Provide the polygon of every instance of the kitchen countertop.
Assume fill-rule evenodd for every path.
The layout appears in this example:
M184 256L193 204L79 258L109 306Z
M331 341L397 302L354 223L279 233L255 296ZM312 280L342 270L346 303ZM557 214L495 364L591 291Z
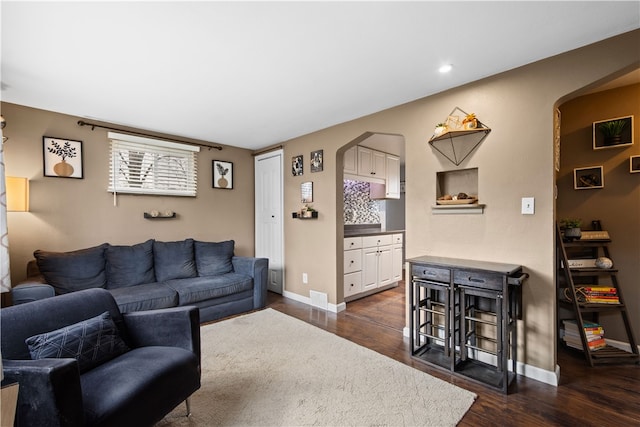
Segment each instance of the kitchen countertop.
M380 224L359 224L355 225L344 225L344 237L370 236L371 235L382 235L404 233L404 230L381 230Z

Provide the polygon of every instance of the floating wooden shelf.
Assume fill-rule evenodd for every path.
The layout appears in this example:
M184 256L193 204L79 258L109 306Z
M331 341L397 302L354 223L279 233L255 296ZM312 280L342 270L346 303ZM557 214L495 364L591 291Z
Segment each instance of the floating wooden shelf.
M144 218L149 219L167 219L176 218L176 213L174 212L170 215L160 214L156 216L153 216L149 213L145 212L144 214Z
M428 142L436 150L457 166L461 164L471 153L488 135L492 131L480 121L476 119L477 123L477 127L473 129L454 129L438 135L433 135ZM450 117L459 114L463 116L468 114L457 107L450 113Z
M312 217L308 217L300 216L298 212L293 212L292 214L292 218L296 219L301 219L305 220L312 219L317 219L318 217L318 213L318 212L316 211L312 212Z

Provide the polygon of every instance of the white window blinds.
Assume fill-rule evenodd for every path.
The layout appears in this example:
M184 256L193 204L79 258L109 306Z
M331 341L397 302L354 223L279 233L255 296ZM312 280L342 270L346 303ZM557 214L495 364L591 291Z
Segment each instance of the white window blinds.
M130 135L108 132L108 137L111 141L110 160L110 175L108 191L116 193L125 193L180 196L196 196L197 184L197 154L199 147Z

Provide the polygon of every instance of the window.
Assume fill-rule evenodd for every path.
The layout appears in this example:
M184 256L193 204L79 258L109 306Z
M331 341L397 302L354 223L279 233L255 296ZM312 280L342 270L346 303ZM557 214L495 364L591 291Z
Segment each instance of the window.
M111 141L110 169L110 178L108 191L116 193L150 194L155 195L196 196L197 178L197 154L199 147L130 135L108 132L108 137Z

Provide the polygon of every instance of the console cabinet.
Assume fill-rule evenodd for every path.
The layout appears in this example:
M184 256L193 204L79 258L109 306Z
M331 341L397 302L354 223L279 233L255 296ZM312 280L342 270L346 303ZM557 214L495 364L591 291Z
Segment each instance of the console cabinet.
M521 285L528 276L519 265L429 256L409 259L411 282L409 296L411 313L410 317L411 353L415 359L450 370L455 374L492 386L506 394L516 375L517 347L517 320L520 316Z

